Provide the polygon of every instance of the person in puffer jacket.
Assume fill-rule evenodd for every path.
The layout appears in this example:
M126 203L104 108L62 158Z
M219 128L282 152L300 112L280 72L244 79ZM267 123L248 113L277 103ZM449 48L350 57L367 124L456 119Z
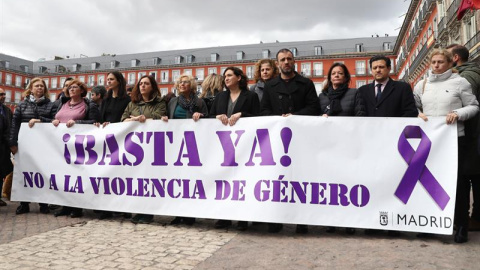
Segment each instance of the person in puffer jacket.
M37 77L31 80L24 94L24 99L17 107L13 115L10 132L9 145L13 154L17 153L18 149L18 136L20 129L21 123L29 122L29 128L33 127L35 123L40 122L42 118L51 118L55 113L53 104L49 99L49 94L45 83L42 79ZM16 210L16 214L22 214L30 212L29 202L21 202L19 207ZM40 203L40 212L44 214L50 213L49 212L48 204Z
M456 73L452 71L453 61L452 55L447 49L435 49L430 56L430 62L431 68L427 78L417 83L414 90L415 103L419 111L419 117L428 122L428 117L434 117L445 116L447 125L457 122L458 144L458 163L457 186L455 213L455 223L457 227L456 233L454 239L455 243L463 243L468 241L469 207L469 182L464 173L462 167L466 154L466 146L464 126L463 122L475 116L479 112L478 102L472 91L470 83Z

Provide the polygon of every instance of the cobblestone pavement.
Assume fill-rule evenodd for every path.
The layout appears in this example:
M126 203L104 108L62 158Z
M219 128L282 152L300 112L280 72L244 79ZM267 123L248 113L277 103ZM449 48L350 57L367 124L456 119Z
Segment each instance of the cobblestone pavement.
M9 203L9 207L0 207L0 269L258 269L342 269L346 268L361 269L478 269L480 249L480 233L476 232L470 233L470 241L462 245L453 244L452 236L435 236L421 240L411 233L404 233L399 237L392 238L383 233L373 236L365 236L362 229L354 235L348 235L340 228L335 234L328 234L323 227L310 227L310 233L306 235L295 235L293 225L286 225L284 230L278 234L267 234L265 225L250 226L248 231L239 233L235 230L213 230L214 221L201 219L193 226L176 226L166 225L172 218L155 216L155 222L149 225L135 225L119 216L109 220L98 220L91 211L86 211L86 215L80 219L38 214L38 205L31 204L31 213L17 216L13 213L18 203Z

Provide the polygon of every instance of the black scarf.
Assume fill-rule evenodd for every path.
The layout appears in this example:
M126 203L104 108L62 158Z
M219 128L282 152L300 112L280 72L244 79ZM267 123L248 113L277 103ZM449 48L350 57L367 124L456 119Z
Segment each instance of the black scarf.
M334 90L332 86L329 87L326 94L330 101L330 103L326 108L324 113L328 114L329 116L333 116L338 115L341 111L342 113L341 100L342 98L345 94L349 88L348 89L348 84L344 84Z
M184 96L180 94L179 96L178 103L183 109L191 113L192 114L194 113L195 107L196 106L198 97L194 94L196 93L191 92L189 96L189 100L187 100Z

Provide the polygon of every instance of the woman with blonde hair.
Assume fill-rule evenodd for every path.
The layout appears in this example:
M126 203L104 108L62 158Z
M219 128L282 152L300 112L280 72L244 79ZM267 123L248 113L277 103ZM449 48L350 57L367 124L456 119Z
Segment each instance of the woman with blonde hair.
M456 233L453 240L457 243L463 243L468 241L469 207L469 193L470 189L468 180L462 170L466 151L464 121L474 117L479 111L478 102L472 92L471 86L467 80L456 73L452 71L453 61L452 53L445 49L434 49L430 57L430 70L426 78L417 83L414 90L414 94L416 105L419 111L419 117L428 122L428 117L433 117L444 116L446 124L450 124L457 123L458 147L457 191L456 192L455 217L454 221L457 226Z
M279 71L277 66L274 60L270 59L260 59L255 65L254 79L256 84L250 87L250 91L254 91L258 96L261 103L263 95L263 91L265 83L269 80L279 75Z
M13 154L17 153L18 149L18 136L21 124L28 122L31 129L34 125L34 124L40 122L44 119L52 118L55 113L53 104L49 99L49 95L47 87L42 78L36 77L30 81L25 92L23 93L24 99L17 107L14 112L11 125L9 142L10 148ZM28 202L21 202L20 206L16 209L16 214L28 213L30 209ZM40 212L46 214L50 212L47 204L40 203Z
M224 85L223 76L213 73L207 76L203 82L201 86L202 86L202 92L200 96L205 102L209 112L215 98L217 94L223 91Z

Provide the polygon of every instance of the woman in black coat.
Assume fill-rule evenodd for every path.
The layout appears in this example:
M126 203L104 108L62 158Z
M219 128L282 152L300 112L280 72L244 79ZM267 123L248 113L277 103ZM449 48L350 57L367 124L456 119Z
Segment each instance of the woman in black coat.
M224 79L226 90L218 94L215 99L210 112L210 116L219 119L223 124L233 126L242 117L250 117L259 115L260 111L260 104L258 96L256 93L248 90L247 85L248 80L247 78L241 69L234 67L228 67L224 72ZM218 220L215 225L216 228L224 228L228 227L233 223L229 220ZM248 225L248 221L239 221L237 225L239 230L246 230Z
M364 103L359 92L353 88L349 88L351 77L347 67L341 63L334 63L329 70L327 78L327 83L319 96L319 100L322 114L324 116L364 116L366 115Z
M49 97L48 90L43 79L37 77L31 80L24 94L25 98L17 107L14 112L10 132L9 144L12 152L14 155L18 150L18 136L21 124L28 122L30 127L33 127L35 123L41 122L41 119L53 117L55 109L52 102L50 102ZM16 214L21 214L28 213L30 209L28 202L21 202L20 206L16 210ZM40 203L40 212L45 214L49 213L48 204Z

